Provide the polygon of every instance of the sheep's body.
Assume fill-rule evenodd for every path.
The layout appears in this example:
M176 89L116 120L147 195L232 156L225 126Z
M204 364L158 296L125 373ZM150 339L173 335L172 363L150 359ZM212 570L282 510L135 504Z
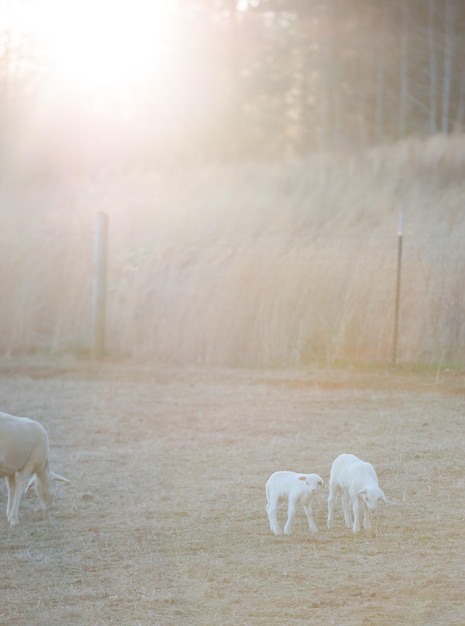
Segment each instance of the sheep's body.
M7 515L10 525L13 526L18 523L19 516L18 514L21 498L30 483L34 483L38 495L45 507L50 506L53 500L52 489L52 480L70 482L49 469L49 442L47 432L41 424L29 418L14 416L0 412L0 478L5 478L8 492Z
M266 508L271 530L276 535L282 534L277 518L277 511L279 507L287 501L288 503L288 516L287 521L284 527L284 534L290 534L292 530L292 524L296 509L297 504L301 504L306 514L310 530L317 533L317 528L313 518L311 502L315 493L324 486L323 480L318 474L301 474L290 471L277 471L270 476L266 484L266 490L267 504Z
M386 502L385 495L379 487L377 475L373 465L360 459L352 454L342 454L335 459L332 465L329 482L328 513L327 525L328 529L331 527L336 497L341 494L342 505L345 523L348 528L352 527L354 533L360 532L360 499L364 510L364 518L363 525L368 531L371 527L371 513L376 510L380 500ZM350 506L352 506L353 516L353 522L351 517Z

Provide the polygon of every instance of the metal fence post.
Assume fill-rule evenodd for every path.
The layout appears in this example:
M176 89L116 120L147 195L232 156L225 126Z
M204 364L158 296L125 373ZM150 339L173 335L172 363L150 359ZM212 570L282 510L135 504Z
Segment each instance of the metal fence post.
M403 216L401 211L399 217L398 240L397 270L395 303L394 326L393 340L391 360L391 365L395 367L397 360L398 334L400 299L401 273L402 265L402 254L403 232Z

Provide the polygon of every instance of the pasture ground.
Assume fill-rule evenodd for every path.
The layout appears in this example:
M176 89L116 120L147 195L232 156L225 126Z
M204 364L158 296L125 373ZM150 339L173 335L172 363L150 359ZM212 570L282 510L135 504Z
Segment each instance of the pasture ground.
M236 626L305 625L456 625L465 623L465 498L464 379L462 375L319 369L288 371L169 369L141 363L93 363L65 359L0 361L1 411L38 418L50 432L52 467L72 480L72 485L59 487L56 504L49 517L38 507L37 496L28 493L21 502L19 527L9 530L5 514L5 486L0 486L0 623L10 626L97 625ZM374 535L355 535L344 527L339 502L333 530L325 530L327 487L315 501L314 516L320 532L312 537L302 511L298 513L292 537L273 537L265 513L264 485L269 475L278 468L320 473L327 482L332 461L340 452L352 452L373 463L389 502L376 515Z

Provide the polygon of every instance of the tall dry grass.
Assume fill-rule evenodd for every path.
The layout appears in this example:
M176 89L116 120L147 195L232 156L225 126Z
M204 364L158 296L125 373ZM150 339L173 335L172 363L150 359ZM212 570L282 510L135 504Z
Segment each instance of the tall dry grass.
M17 181L1 189L0 278L3 296L0 301L0 349L9 354L23 351L88 352L90 342L93 230L96 211L105 211L110 219L107 347L112 354L182 363L260 366L290 366L321 358L330 363L340 359L390 360L392 344L397 248L397 223L400 210L405 218L398 360L441 364L464 361L465 349L465 218L465 138L457 136L408 141L358 154L316 155L300 161L205 167L190 171L150 172L133 169L102 172L90 179L71 178L40 185Z

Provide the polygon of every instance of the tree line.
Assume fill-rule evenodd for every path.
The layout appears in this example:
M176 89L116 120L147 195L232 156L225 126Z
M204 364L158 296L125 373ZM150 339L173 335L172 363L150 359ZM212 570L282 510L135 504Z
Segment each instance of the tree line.
M400 138L463 131L465 119L465 4L460 0L238 0L178 0L172 3L172 41L156 60L141 92L131 94L130 116L117 101L105 112L105 119L96 123L96 104L88 94L88 100L47 102L50 112L42 118L45 138L38 152L52 163L68 155L77 128L94 135L92 154L98 145L111 145L112 156L129 154L142 162L238 160L302 155L317 151L353 149L394 141ZM0 31L0 145L3 162L18 149L20 132L39 103L44 107L41 89L48 72L47 61L30 34L24 35L19 45L8 27Z

